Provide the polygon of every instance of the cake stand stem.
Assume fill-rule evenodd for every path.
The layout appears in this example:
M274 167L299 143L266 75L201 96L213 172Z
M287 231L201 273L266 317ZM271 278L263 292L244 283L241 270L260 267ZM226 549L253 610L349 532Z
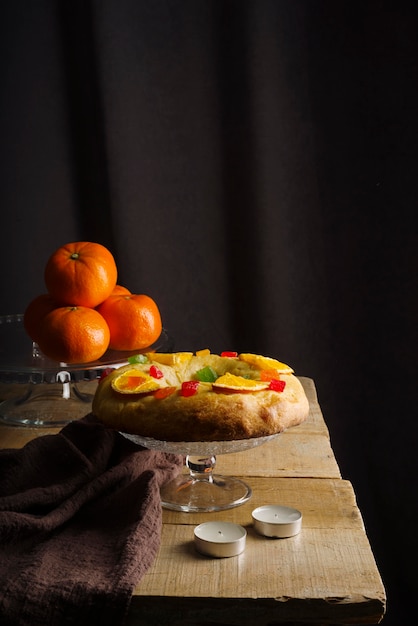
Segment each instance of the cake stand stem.
M206 457L201 458L203 457L188 455L187 454L185 463L188 470L189 468L190 480L198 480L213 483L213 472L216 462L216 456L214 455Z
M238 506L247 501L252 495L251 487L237 478L217 475L213 472L216 462L216 456L195 456L187 455L185 465L189 472L180 476L161 488L161 500L163 508L186 512L207 512L224 510Z

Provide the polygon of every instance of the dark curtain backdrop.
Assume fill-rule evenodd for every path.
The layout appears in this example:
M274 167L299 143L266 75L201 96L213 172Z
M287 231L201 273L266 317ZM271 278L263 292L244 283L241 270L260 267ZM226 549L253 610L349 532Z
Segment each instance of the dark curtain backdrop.
M22 312L31 298L44 291L43 268L50 253L61 244L75 240L99 241L113 250L120 272L119 283L155 298L176 348L253 351L274 356L292 364L298 374L314 378L343 477L353 481L369 537L388 592L387 625L410 624L416 614L417 502L417 395L416 391L417 309L418 61L416 2L368 2L289 0L89 0L16 0L1 5L1 247L1 314Z

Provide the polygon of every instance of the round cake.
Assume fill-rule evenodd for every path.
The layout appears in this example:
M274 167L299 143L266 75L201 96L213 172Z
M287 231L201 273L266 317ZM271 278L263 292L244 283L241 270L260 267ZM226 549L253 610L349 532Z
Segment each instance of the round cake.
M228 352L217 355L203 349L195 354L187 352L167 353L149 353L135 357L132 362L109 373L99 383L93 401L92 409L95 416L106 426L124 432L165 441L226 441L266 436L279 433L304 421L309 414L309 405L303 388L292 368L270 357L246 353L240 354Z

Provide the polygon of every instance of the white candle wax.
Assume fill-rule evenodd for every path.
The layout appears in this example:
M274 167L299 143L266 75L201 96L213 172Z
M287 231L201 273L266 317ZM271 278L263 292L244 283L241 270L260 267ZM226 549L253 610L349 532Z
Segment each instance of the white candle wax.
M195 544L198 551L206 555L218 557L228 557L240 554L245 548L246 536L247 534L245 528L239 525L228 522L220 522L215 521L203 523L195 528L194 533Z
M292 508L279 505L265 505L255 509L252 513L253 520L256 531L264 536L282 538L294 536L300 532L302 520L302 515L300 511Z

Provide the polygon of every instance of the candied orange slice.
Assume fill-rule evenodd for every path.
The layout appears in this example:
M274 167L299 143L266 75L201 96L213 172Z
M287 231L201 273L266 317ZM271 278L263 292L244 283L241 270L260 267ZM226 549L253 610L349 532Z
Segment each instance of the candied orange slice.
M114 390L120 393L130 394L135 393L144 393L154 391L160 388L160 384L156 379L149 375L136 369L129 369L113 379L111 385Z
M162 364L172 366L178 365L182 365L188 362L192 358L193 354L192 352L179 352L175 353L147 353L146 356L152 361Z
M289 366L273 358L264 356L247 353L239 354L239 359L247 363L256 367L261 370L276 370L282 374L290 374L295 371Z
M264 382L257 380L248 379L241 376L232 374L228 372L220 377L213 383L213 387L223 389L227 389L239 391L260 391L269 387L269 383Z

